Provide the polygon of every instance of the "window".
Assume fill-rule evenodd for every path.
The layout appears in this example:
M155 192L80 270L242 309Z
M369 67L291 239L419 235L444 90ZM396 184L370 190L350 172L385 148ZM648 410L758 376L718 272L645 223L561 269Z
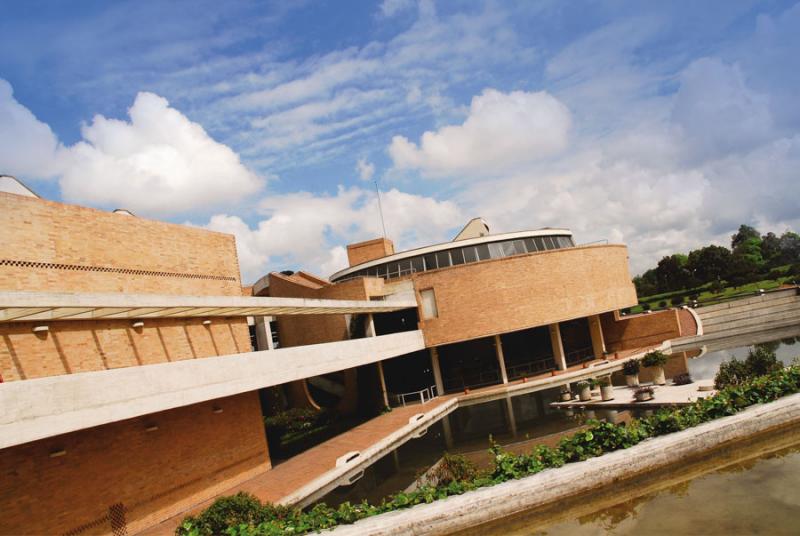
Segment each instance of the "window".
M489 243L488 246L490 258L495 259L504 258L502 243Z
M471 247L466 247L462 248L463 256L466 263L477 262L478 258L476 250L474 246L469 246Z
M503 252L503 256L507 257L515 255L517 253L515 247L514 241L505 241L500 243Z
M424 320L432 319L438 317L438 312L434 290L432 289L425 289L420 291L422 314Z
M453 265L459 265L464 264L464 258L462 249L456 249L450 250L450 254Z
M402 276L407 275L411 273L411 260L409 259L407 260L403 260L399 261L398 266L399 264L399 275Z
M572 247L573 245L571 241L570 237L561 236L557 238L559 245L561 248L565 248Z
M424 255L425 269L426 270L433 270L437 268L436 259L435 255L433 254L427 254L429 255Z
M543 251L547 249L544 242L542 237L534 237L533 239L537 248L538 251Z
M423 258L420 256L411 258L411 266L412 272L422 272L425 270Z
M479 260L487 260L491 258L488 244L479 244L476 248Z
M553 237L548 236L544 237L544 238L547 249L557 249L558 246L554 243L553 238Z
M532 253L538 251L538 249L535 244L534 240L531 238L526 238L524 241L526 248L528 253Z
M451 265L449 251L442 251L436 253L437 264L439 268L449 267Z
M389 263L385 266L387 266L388 274L387 273L388 278L395 278L399 276L399 266L397 262L392 262L394 263Z
M376 276L386 278L387 276L387 265L385 264L381 264L383 265L378 265L376 268Z

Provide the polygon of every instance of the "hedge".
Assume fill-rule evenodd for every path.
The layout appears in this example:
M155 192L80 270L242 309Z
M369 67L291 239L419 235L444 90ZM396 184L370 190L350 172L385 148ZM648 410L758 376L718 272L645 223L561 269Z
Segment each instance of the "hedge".
M383 513L406 508L508 481L633 446L646 439L672 433L723 417L733 415L751 405L770 402L787 395L800 392L800 367L796 364L725 388L712 396L680 408L665 408L648 417L633 420L626 424L615 424L590 420L586 428L563 438L556 448L539 445L527 454L512 454L493 443L490 451L494 461L490 471L479 472L465 468L463 460L451 460L450 465L457 467L455 478L442 478L438 486L422 486L413 492L395 494L374 505L365 501L358 504L343 503L337 509L320 503L307 510L264 504L246 493L221 498L197 517L187 517L176 531L179 536L201 536L217 534L236 536L252 536L295 535L316 532Z

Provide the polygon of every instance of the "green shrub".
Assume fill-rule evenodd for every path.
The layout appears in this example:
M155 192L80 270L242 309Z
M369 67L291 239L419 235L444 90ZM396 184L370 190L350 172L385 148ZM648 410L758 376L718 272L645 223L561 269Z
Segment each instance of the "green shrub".
M667 301L665 300L660 300L658 303L659 308L666 308L667 306Z
M475 479L478 475L478 471L475 465L462 455L458 455L445 453L441 462L433 473L433 480L439 485L446 485L452 482L461 482Z
M637 359L630 359L623 364L623 375L630 376L638 374L640 370L640 365Z
M672 379L674 385L685 385L693 383L693 380L688 372L675 375Z
M219 499L199 516L186 518L176 532L180 536L201 536L221 534L232 536L259 536L296 535L316 532L343 524L350 524L367 517L414 506L529 475L636 445L645 439L679 431L722 417L732 415L751 405L769 402L800 391L800 366L772 369L769 373L722 389L716 394L681 408L665 408L646 418L634 419L625 425L589 420L586 428L562 439L556 448L539 445L526 454L507 453L493 442L490 449L493 465L491 471L484 473L474 472L461 457L451 456L451 477L438 486L423 486L411 493L398 493L383 500L380 504L372 505L365 501L355 505L345 502L336 509L321 503L306 511L264 504L244 493ZM760 366L772 368L771 359L760 356L750 360L754 370Z
M648 303L643 303L642 302L641 307L643 311L647 311L651 309L651 305Z
M747 358L743 361L740 361L734 357L730 361L721 363L718 371L715 377L715 388L720 389L731 386L739 385L753 378L767 374L784 367L777 359L775 352L760 345L749 351Z
M641 364L645 367L649 368L650 367L664 366L667 362L668 358L664 353L658 350L654 350L647 353L643 356Z

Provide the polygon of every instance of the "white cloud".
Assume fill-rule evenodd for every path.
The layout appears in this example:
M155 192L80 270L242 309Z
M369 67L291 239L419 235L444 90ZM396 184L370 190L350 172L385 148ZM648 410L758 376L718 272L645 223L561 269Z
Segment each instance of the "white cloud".
M717 58L701 58L691 63L680 75L681 83L672 112L672 122L682 130L680 134L690 154L698 159L711 158L749 149L774 137L775 133L767 96L756 93L747 87L742 73L738 66L725 64Z
M214 215L205 227L213 230L231 233L236 236L240 264L245 282L252 282L271 270L302 269L309 270L325 277L346 266L346 252L341 245L382 235L374 192L369 189L340 187L335 195L314 195L306 192L269 196L260 202L266 217L250 227L238 216ZM465 219L461 211L454 203L406 193L394 189L381 193L388 232L398 248L402 249L448 239L448 233L463 224Z
M24 106L14 99L12 86L6 81L0 78L0 174L14 175L20 178L50 178L56 173L55 163L59 144L57 138L48 125L40 121Z
M139 93L129 111L130 121L111 119L99 115L82 128L83 140L65 150L59 161L62 169L60 183L65 200L104 206L122 206L145 214L164 215L202 211L236 202L256 192L261 186L261 180L244 166L235 152L228 147L213 140L202 127L171 107L165 99L151 93Z
M375 171L375 166L364 158L359 158L356 164L356 170L359 174L359 178L364 181L368 181L372 179Z
M379 8L380 15L386 18L392 17L401 12L414 7L415 3L414 0L383 0Z
M462 125L446 126L436 131L424 132L418 145L401 136L394 136L388 150L396 167L402 169L418 169L428 176L455 176L493 175L515 170L534 161L556 154L566 147L571 123L570 112L558 99L545 92L532 93L516 91L507 94L493 89L488 89L472 99L468 116Z

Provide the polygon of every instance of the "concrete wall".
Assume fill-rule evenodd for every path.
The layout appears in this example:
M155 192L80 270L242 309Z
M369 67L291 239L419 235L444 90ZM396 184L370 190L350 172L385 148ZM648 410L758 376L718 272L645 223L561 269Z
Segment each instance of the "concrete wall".
M418 330L395 334L333 343L157 364L54 376L2 384L0 390L0 449L59 434L233 395L309 377L347 369L424 349L422 335Z
M419 292L424 289L434 288L439 318L420 321L427 346L434 346L523 329L601 313L635 305L637 301L628 268L627 247L614 245L610 246L589 246L555 250L481 262L414 274L412 278L420 303Z
M608 352L639 348L655 345L667 340L681 337L681 326L677 309L669 309L661 312L622 317L615 321L614 313L601 314L601 322Z
M247 393L33 442L21 446L0 450L0 505L0 534L96 534L113 532L108 509L113 505L122 503L128 535L156 523L247 479L270 467L257 393ZM50 453L64 449L64 455L51 459ZM149 432L145 428L157 425L157 430ZM214 407L222 409L222 413L213 413Z
M0 192L0 229L5 230L0 245L0 290L145 293L197 295L241 295L240 275L233 236L185 226L154 221L88 208L10 194Z

